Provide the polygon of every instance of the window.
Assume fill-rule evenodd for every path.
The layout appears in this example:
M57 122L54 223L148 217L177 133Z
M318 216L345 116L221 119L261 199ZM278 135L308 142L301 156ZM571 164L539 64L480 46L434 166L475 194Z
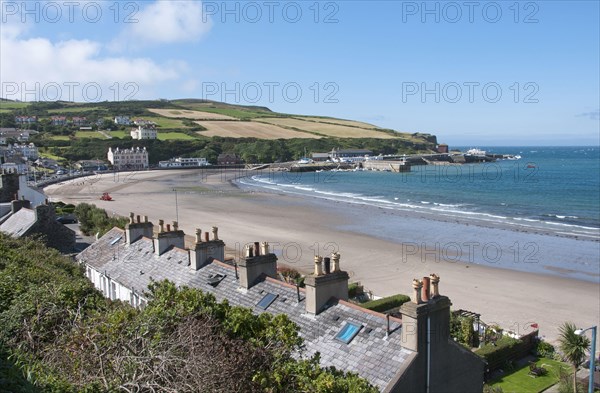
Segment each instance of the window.
M335 339L344 343L349 344L359 331L362 327L362 325L358 325L351 323L347 322L345 326L341 329L335 337Z
M273 301L279 296L271 293L267 293L257 304L257 307L262 308L260 309L266 310L273 302Z
M117 299L116 288L116 284L115 282L111 282L111 291L110 298L111 300L115 300Z

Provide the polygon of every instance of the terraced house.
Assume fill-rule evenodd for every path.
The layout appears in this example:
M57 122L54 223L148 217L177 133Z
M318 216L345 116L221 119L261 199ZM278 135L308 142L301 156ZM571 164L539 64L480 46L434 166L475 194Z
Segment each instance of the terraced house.
M243 257L232 263L224 263L225 244L218 236L218 228L212 227L212 237L208 232L196 231L195 241L190 248L185 248L184 235L177 222L166 226L161 219L157 228L149 221L131 213L130 221L125 230L114 228L77 256L77 260L85 266L88 278L109 298L122 300L141 308L147 301L143 292L152 280L169 279L179 286L187 286L211 293L219 300L227 300L232 304L250 308L256 313L285 314L299 326L306 347L297 356L309 356L318 351L321 355L321 365L357 373L384 392L482 392L484 361L449 338L450 300L439 292L439 277L434 275L413 281L414 292L411 301L401 307L401 319L364 309L348 301L348 275L342 268L340 254L335 253L328 257L315 256L315 271L305 278L305 289L277 280L277 256L270 252L268 242L257 242L246 246Z

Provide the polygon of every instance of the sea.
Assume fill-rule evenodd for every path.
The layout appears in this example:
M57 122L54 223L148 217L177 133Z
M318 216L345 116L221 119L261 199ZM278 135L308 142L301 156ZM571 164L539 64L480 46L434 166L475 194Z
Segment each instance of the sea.
M578 278L596 281L599 277L600 241L600 148L595 146L575 147L518 147L478 146L489 153L521 156L519 160L500 160L490 163L432 166L413 166L410 173L400 173L369 171L336 171L300 173L282 172L267 172L241 178L237 182L240 186L339 202L345 202L346 206L367 205L391 212L402 213L444 222L470 222L485 228L501 228L516 232L541 235L562 240L544 240L519 237L516 242L535 241L537 249L536 256L548 260L544 266L544 273L569 274ZM376 229L386 237L386 228L407 229L399 226L398 218L384 217L375 221L366 219L367 225L350 225L342 229L371 232ZM411 228L413 240L421 235L427 238L432 226L423 227L421 231L416 223ZM506 267L532 271L544 264L538 264L534 267L506 263ZM558 255L573 259L575 253L578 262L576 267L558 260ZM397 235L388 235L389 240L397 240ZM453 231L437 225L440 231ZM497 236L489 232L490 241ZM470 147L458 148L465 152ZM480 231L482 237L486 236L485 231ZM452 240L450 235L441 237ZM542 241L544 250L538 246Z

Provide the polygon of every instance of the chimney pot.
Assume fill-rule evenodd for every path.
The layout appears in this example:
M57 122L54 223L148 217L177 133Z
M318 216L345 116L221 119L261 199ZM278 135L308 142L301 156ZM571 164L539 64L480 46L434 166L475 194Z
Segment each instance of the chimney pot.
M426 302L430 300L430 281L429 277L423 277L422 282L423 283L422 290L422 299L425 303Z
M146 224L149 220L148 216L146 214L144 217L144 221Z
M204 234L205 240L205 242L209 242L210 241L209 238L209 232L205 232Z
M130 217L130 223L133 224L134 222L134 216L135 216L133 212L130 212L129 219Z
M171 228L170 224L167 224L167 232L171 232Z
M261 242L261 253L262 255L266 255L269 254L269 243L267 242Z
M212 228L213 240L219 240L218 235L218 227L214 226Z
M322 257L316 255L314 258L315 266L314 276L321 276L323 275L322 264Z
M340 262L340 254L337 252L335 252L331 254L331 259L332 263L331 268L331 272L341 271Z
M159 220L159 233L165 232L164 231L164 220L160 219Z
M413 279L412 286L414 291L412 301L417 304L421 304L422 303L421 296L421 289L423 285L421 281L417 279Z
M328 257L324 257L324 266L325 274L329 274L331 271L331 259Z
M141 223L140 216L141 215L137 215L136 220L137 218L137 223Z
M173 226L173 230L176 231L178 230L178 222L176 221L174 221L172 222Z
M258 242L254 242L254 254L255 256L259 256L260 254L260 243Z
M438 275L434 273L433 273L428 277L430 277L431 285L431 298L434 298L439 296L439 283L440 279Z
M196 243L201 243L202 241L202 232L200 228L196 229L196 234L195 232L196 239Z

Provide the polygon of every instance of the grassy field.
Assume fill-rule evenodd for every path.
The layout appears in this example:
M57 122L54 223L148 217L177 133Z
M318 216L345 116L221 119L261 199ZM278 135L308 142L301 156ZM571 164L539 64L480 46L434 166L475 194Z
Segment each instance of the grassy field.
M156 123L158 127L165 129L185 129L190 127L184 125L181 120L167 118L165 117L151 117L153 118L148 118L146 119Z
M66 141L70 140L70 137L65 135L52 135L48 137L52 140L62 141Z
M211 106L213 104L200 103L195 104L187 104L186 107L190 109L217 114L219 114L239 119L250 119L264 117L271 117L277 114L269 112L265 112L257 110L256 111L250 110L232 108Z
M106 108L96 107L64 107L66 108L55 109L51 109L47 111L49 112L47 113L57 115L55 114L77 113L85 112L89 111L93 111L97 110L106 111Z
M95 131L76 131L75 136L77 138L81 138L100 139L106 139L106 137L100 133Z
M279 127L274 125L256 122L222 121L197 121L196 123L206 128L207 131L198 132L199 135L212 137L213 136L240 138L249 137L261 139L280 139L303 138L321 138L313 134L295 131Z
M372 124L357 121L337 119L331 118L309 117L303 116L293 116L294 118L309 121L321 123L338 124L347 126L363 128L368 129L376 129L380 127L378 127Z
M191 136L184 133L174 132L158 132L158 137L157 135L158 140L162 141L173 140L194 140L195 138Z
M236 120L236 118L216 113L188 110L164 109L154 109L148 108L148 111L152 112L161 116L171 118L185 118L193 120Z
M528 364L521 368L516 370L488 384L494 387L500 387L504 393L536 393L541 392L558 382L559 369L563 368L568 371L571 370L570 365L547 358L540 358L537 362L538 367L542 366L549 372L543 376L533 377L529 375L529 366Z
M118 138L121 139L125 137L126 136L130 136L130 133L125 131L106 131L106 133L110 135L114 138Z
M294 128L310 132L318 133L324 136L343 138L369 138L392 139L399 138L395 136L381 132L359 128L346 126L342 125L322 123L315 123L315 122L289 118L264 118L259 121L271 124Z
M26 102L22 102L4 101L0 100L0 109L19 109L24 108L30 105L30 104Z

